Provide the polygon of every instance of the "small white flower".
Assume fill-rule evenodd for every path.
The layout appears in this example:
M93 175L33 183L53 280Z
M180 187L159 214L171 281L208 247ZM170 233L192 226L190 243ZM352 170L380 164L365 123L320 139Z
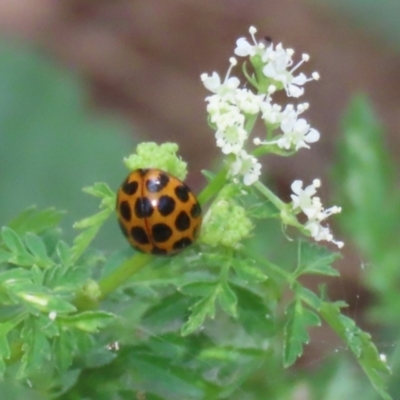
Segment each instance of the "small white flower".
M251 36L254 44L250 44L247 39L243 37L239 38L236 42L236 47L234 51L235 54L240 57L245 57L249 56L251 57L257 54L262 54L266 46L262 43L258 43L255 37L255 33L257 32L256 28L252 26L249 30Z
M219 96L221 101L234 101L235 92L240 84L239 78L235 77L230 77L231 70L237 63L236 59L232 57L229 61L230 61L230 66L225 77L224 81L222 82L220 77L217 72L213 72L211 76L206 73L201 74L201 79L205 87L212 92Z
M300 210L310 219L316 219L323 209L322 204L319 197L313 197L316 193L316 189L320 187L321 183L319 179L314 179L311 185L307 186L304 190L302 188L304 183L300 180L296 180L292 183L291 188L294 194L291 195L292 201L292 206L294 210Z
M201 76L201 79L205 87L210 91L214 93L219 95L221 99L233 98L235 91L238 87L240 83L239 79L236 77L227 77L224 82L221 82L221 78L217 72L212 72L214 73L210 76L204 72Z
M218 147L221 147L223 153L226 154L234 153L235 154L239 153L242 149L245 141L247 138L247 134L246 130L242 127L238 125L231 125L226 127L222 130L218 129L215 135L216 139L217 139L216 143Z
M248 186L253 184L258 180L261 173L261 165L255 157L249 154L246 151L242 150L236 156L236 160L231 164L229 174L233 177L240 175L243 176L243 180L244 184Z
M245 117L236 106L230 104L226 102L221 102L219 103L210 103L207 109L210 115L211 122L212 122L216 125L218 129L223 130L230 126L236 125L243 126L245 121Z
M256 114L260 111L260 107L263 103L265 95L257 95L247 89L237 89L235 99L236 104L244 113L251 114Z
M270 101L265 101L261 104L260 109L262 113L261 118L268 123L273 124L279 123L281 118L281 111L282 109L280 105L276 104L274 104Z
M299 104L296 109L291 104L287 105L282 112L280 106L264 101L262 105L261 104L262 117L265 121L271 124L279 124L283 134L276 139L269 141L258 141L258 144L268 145L272 145L276 144L279 148L289 150L298 150L301 148L310 148L309 143L313 143L319 140L320 134L316 129L310 127L306 120L297 117L309 107L308 103Z
M266 63L263 69L263 72L265 76L277 81L282 84L288 96L299 98L304 92L304 88L302 86L307 82L311 80L319 79L318 73L312 73L311 78L307 78L305 74L301 73L295 76L294 73L303 63L309 60L309 56L303 53L301 61L289 70L293 63L292 57L294 53L293 49L284 49L281 43L280 43L274 48L272 43L265 51L261 59Z
M319 132L315 129L310 127L306 120L302 118L298 118L299 114L308 108L308 104L298 106L297 110L290 109L286 112L286 116L282 118L280 126L283 133L283 136L277 140L277 145L281 148L298 150L301 148L310 148L309 143L313 143L319 140L320 136Z
M312 184L303 189L303 182L299 180L294 181L291 186L291 188L294 194L291 195L292 201L292 207L294 211L301 211L307 216L308 220L304 227L309 231L311 236L317 241L325 240L336 244L339 248L343 247L344 243L339 241L334 240L333 236L330 231L329 227L323 226L322 227L321 222L328 217L333 214L341 212L341 207L334 206L328 209L324 210L320 198L315 196L316 192L316 189L320 187L321 183L319 179L315 179Z

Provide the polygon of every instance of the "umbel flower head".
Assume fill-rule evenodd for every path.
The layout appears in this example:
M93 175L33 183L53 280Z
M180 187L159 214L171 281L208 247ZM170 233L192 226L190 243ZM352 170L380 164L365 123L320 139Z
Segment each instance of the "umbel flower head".
M256 121L260 116L266 126L268 134L267 141L257 138L252 141L257 146L262 146L264 152L283 154L290 154L304 148L310 148L310 144L319 140L319 132L315 129L303 118L298 118L308 107L308 102L296 106L289 104L284 107L273 102L273 95L280 90L284 90L289 97L297 98L304 94L304 86L307 82L318 79L318 73L313 73L309 78L303 73L296 73L301 65L310 59L308 55L302 55L301 59L295 66L293 60L294 51L290 49L285 49L282 44L275 45L258 42L255 37L256 29L251 26L250 31L253 44L245 38L238 39L235 53L238 57L247 58L253 68L253 74L249 75L245 62L243 66L243 70L248 82L242 85L238 77L232 75L232 69L238 65L237 58L231 57L228 70L223 80L216 71L211 74L203 73L201 79L204 85L212 94L206 98L209 123L215 131L216 144L227 157L226 161L229 169L229 176L235 180L241 179L245 185L250 185L256 182L261 174L261 165L246 147L252 129Z
M320 187L321 183L319 179L315 179L312 184L303 189L303 182L299 180L294 181L291 186L293 193L291 196L292 200L292 207L294 212L302 212L307 216L308 220L304 227L316 241L329 241L335 244L340 248L345 244L343 242L334 240L333 236L328 226L322 226L322 222L331 215L341 212L341 207L334 206L325 210L322 204L320 198L315 196L316 192L316 189Z
M227 169L227 176L235 183L241 182L244 186L261 185L258 181L261 174L262 166L256 156L271 153L287 156L303 149L310 149L311 145L319 140L320 134L302 115L309 107L308 102L292 103L305 94L306 83L320 79L318 73L305 74L299 70L311 57L307 54L302 54L296 62L294 49L284 47L281 43L276 44L256 39L256 28L249 27L250 40L244 37L238 38L234 52L239 59L243 61L241 67L246 80L244 84L232 72L238 65L238 59L230 57L228 70L223 79L217 72L201 74L201 79L205 87L211 94L205 98L207 104L208 122L215 133L216 145L221 149ZM302 181L296 180L292 185L292 204L286 205L268 190L263 190L264 195L270 199L281 212L281 218L284 223L300 226L295 215L302 212L309 218L302 229L316 240L330 241L341 247L344 243L334 240L328 226L321 224L330 215L342 211L338 206L324 209L319 198L314 196L320 184L320 180L314 180L313 184L302 190ZM266 133L264 138L257 137L249 139L258 118L265 126ZM274 102L274 95L282 90L288 99L287 105ZM229 208L225 201L215 205L222 214L226 213ZM249 144L254 147L248 149Z

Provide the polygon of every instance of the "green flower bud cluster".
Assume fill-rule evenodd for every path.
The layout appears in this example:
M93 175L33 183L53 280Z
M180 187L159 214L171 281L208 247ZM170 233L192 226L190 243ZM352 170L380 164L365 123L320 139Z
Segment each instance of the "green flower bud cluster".
M177 144L173 143L164 143L159 145L154 142L145 142L138 145L135 153L123 159L127 168L131 171L141 168L157 168L167 172L181 180L185 180L187 173L187 163L183 161L176 154L179 148Z
M247 217L245 209L236 203L233 197L223 196L232 193L229 185L222 191L218 197L213 203L203 219L203 224L200 241L213 247L222 246L230 248L238 248L241 240L249 236L253 226L251 220Z

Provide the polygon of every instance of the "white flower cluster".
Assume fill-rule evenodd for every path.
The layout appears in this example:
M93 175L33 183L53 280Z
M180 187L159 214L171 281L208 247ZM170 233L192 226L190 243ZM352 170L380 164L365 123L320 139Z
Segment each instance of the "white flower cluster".
M260 112L260 106L265 96L263 95L256 95L249 90L239 88L240 82L238 78L229 76L232 67L236 65L236 58L230 58L230 67L225 79L222 83L220 77L215 71L211 76L204 74L201 75L201 79L206 88L215 94L205 98L208 103L207 110L209 114L210 122L214 124L217 129L215 134L217 146L221 148L224 154L231 154L235 155L235 160L230 167L230 176L243 176L243 181L246 185L250 185L256 181L261 173L261 165L255 157L247 153L243 148L248 137L248 133L245 128L246 114L256 114Z
M331 215L341 212L341 207L336 206L326 209L323 208L320 198L315 196L317 187L318 189L321 184L320 180L315 179L312 184L303 189L303 183L301 180L297 180L292 183L291 188L294 194L291 195L292 201L292 207L294 212L302 211L307 216L308 220L305 225L305 229L309 231L311 236L317 241L325 240L336 244L340 249L344 244L343 242L334 240L332 233L330 231L329 227L321 225L322 221Z
M319 138L319 132L311 127L304 118L298 116L308 108L308 103L300 104L296 107L290 104L284 108L272 102L272 95L278 90L284 89L289 97L299 98L304 92L304 84L309 81L319 79L319 75L315 72L308 79L302 72L295 76L295 72L304 62L309 60L309 55L303 54L301 61L293 66L293 49L284 49L281 43L275 46L271 43L267 45L255 39L256 28L252 27L248 30L252 37L253 45L245 38L238 38L235 53L238 57L249 57L254 69L262 71L263 82L259 84L257 95L247 88L240 88L240 82L238 78L230 75L232 68L238 63L235 58L230 58L230 66L224 80L214 71L211 76L205 73L200 76L205 87L214 94L206 98L210 122L216 127L216 140L223 153L233 155L229 172L231 177L242 176L244 184L250 185L257 181L261 173L261 165L255 157L247 153L244 146L249 136L249 131L246 122L255 118L259 113L267 126L273 130L279 128L281 133L269 141L263 141L258 138L254 139L254 144L276 147L285 151L296 151L302 148L309 148L309 143L315 143ZM250 82L257 87L257 82L252 81L250 77Z

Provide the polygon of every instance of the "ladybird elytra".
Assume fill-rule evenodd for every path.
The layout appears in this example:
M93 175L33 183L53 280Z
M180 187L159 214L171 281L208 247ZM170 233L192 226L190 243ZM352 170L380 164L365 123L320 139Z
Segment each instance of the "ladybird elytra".
M167 172L154 168L149 169L137 169L130 173L120 187L117 194L116 208L120 229L132 247L142 252L160 255L172 255L178 253L194 242L199 233L202 221L201 206L193 193L186 184Z

